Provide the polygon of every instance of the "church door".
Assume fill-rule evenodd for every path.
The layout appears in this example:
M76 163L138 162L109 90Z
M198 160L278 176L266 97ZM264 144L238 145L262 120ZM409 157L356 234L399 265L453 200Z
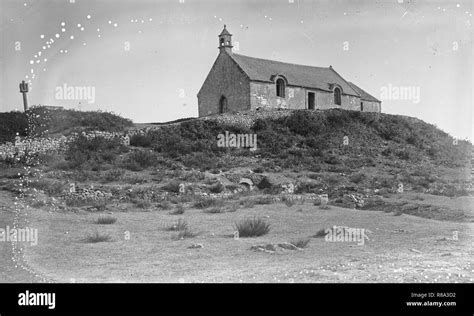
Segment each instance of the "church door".
M308 109L315 109L315 93L311 92L309 92L308 95Z
M226 97L222 96L219 103L219 113L225 113L227 110L227 101Z

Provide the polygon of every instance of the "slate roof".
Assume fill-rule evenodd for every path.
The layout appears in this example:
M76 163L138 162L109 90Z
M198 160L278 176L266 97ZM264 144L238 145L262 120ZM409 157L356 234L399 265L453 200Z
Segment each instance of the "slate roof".
M342 89L342 93L347 95L360 96L356 90L331 67L320 67L301 65L257 58L242 55L233 53L229 55L240 67L252 81L273 82L273 76L278 75L284 76L287 79L288 85L322 90L331 92L334 84L340 85Z
M361 97L361 100L369 101L374 102L381 102L381 101L377 99L359 87L353 83L352 82L348 82L352 87L352 88L358 92Z

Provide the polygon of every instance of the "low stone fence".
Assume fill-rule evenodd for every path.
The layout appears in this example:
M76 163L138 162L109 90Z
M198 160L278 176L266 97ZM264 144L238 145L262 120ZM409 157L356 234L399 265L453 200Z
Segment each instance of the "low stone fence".
M81 135L90 140L97 137L102 137L108 140L119 138L124 145L130 145L130 136L119 133L114 133L98 131L86 132L80 134L74 133L68 136L64 136L53 138L43 138L39 137L35 138L24 138L17 136L14 143L10 142L0 145L0 160L20 158L28 154L29 155L64 152L68 147L69 143L77 139Z

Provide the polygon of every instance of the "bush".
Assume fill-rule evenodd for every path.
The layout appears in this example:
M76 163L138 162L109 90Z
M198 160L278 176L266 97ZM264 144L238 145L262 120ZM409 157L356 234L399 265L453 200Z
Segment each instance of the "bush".
M87 243L94 243L103 242L107 242L112 240L111 236L107 234L100 233L97 231L93 233L88 235L84 240Z
M253 208L255 205L255 201L251 199L244 199L239 202L239 206L240 205L244 208Z
M100 217L96 220L96 224L104 224L102 225L112 224L116 222L118 220L115 217L107 215L103 216L98 216Z
M193 206L199 209L205 209L210 207L222 205L222 201L216 199L200 197L197 201L194 202Z
M288 207L292 207L296 203L294 199L289 198L285 196L284 197L283 195L282 200L285 204Z
M366 175L362 173L353 173L349 178L353 183L358 184L362 182L366 179Z
M290 243L297 247L302 249L305 248L306 248L310 241L310 239L306 238L302 239L299 239L291 241Z
M193 232L187 228L183 230L180 230L176 235L172 236L172 239L177 240L182 240L188 238L193 238L197 236L198 234Z
M273 188L273 186L270 181L269 181L267 177L263 177L263 179L257 184L257 188L260 190L271 189Z
M143 135L137 134L130 137L130 144L131 146L142 147L151 147L152 143L152 137L148 134Z
M255 218L251 218L245 219L235 224L235 228L238 232L240 237L255 237L262 236L266 234L270 231L270 224L263 219L254 217Z
M140 151L135 151L129 154L127 158L123 163L124 167L130 170L135 171L140 171L149 167L157 165L158 158L156 154L149 150L138 150Z
M175 209L175 210L170 213L172 215L180 215L184 214L185 210L184 206L182 204L178 204Z
M64 188L64 184L62 182L54 180L42 178L36 181L32 181L29 186L32 188L35 188L39 190L43 190L46 193L51 196L55 196L59 195L63 192Z
M225 189L224 185L221 184L223 183L217 182L215 184L208 186L208 190L212 193L220 193Z
M165 230L172 231L179 231L188 230L188 226L187 222L183 219L179 219L176 223L166 228L168 229Z
M274 198L273 200L272 196L259 196L255 201L256 204L261 205L272 204L274 202Z
M122 169L116 168L109 170L104 173L102 178L104 182L106 182L119 181L124 174L126 172Z
M211 207L213 208L209 208L204 211L206 213L213 214L217 214L224 213L224 209L220 207Z
M327 229L320 229L316 234L311 237L316 238L320 238L325 237L327 233L326 230Z
M64 157L70 164L72 168L82 168L86 163L91 166L95 166L100 169L100 166L104 163L112 163L118 155L128 150L123 144L120 139L117 138L110 140L100 136L89 139L82 135L80 135L73 141L69 145Z
M133 199L132 201L138 208L145 209L149 208L151 206L151 202L149 200L139 199Z
M174 181L171 182L163 186L162 189L169 192L174 193L179 193L179 188L180 182Z
M11 111L13 112L0 113L0 143L10 142L14 142L17 133L23 137L27 135L28 129L28 122L27 117L24 112L15 111Z

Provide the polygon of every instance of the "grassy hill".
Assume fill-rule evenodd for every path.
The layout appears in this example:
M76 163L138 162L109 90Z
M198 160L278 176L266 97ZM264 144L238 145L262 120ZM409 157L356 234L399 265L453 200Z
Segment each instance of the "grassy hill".
M96 130L103 131L120 132L133 125L132 121L109 112L87 111L80 111L61 109L56 109L52 110L39 106L30 108L26 113L13 111L0 113L0 144L9 141L13 141L17 132L21 136L49 135L62 134L67 135L72 132L86 130Z
M298 183L298 193L318 193L326 191L346 193L352 191L396 192L400 184L411 191L453 196L468 194L470 182L471 143L461 140L454 142L451 136L432 125L412 117L375 113L366 113L334 109L323 111L301 110L228 114L149 127L139 132L132 132L130 148L117 141L79 139L71 145L66 153L58 157L53 154L42 156L43 164L51 169L75 170L96 179L108 172L111 179L118 178L127 170L135 172L150 170L182 170L221 173L251 173L265 175L266 181L259 184L261 189L270 192L281 189L281 182L290 181ZM110 113L96 112L79 112L68 110L48 110L36 107L27 113L34 133L65 134L78 130L91 129L109 131L123 131L131 128L133 122ZM217 147L217 136L226 132L238 134L257 134L257 151L251 151L247 148L229 148Z

